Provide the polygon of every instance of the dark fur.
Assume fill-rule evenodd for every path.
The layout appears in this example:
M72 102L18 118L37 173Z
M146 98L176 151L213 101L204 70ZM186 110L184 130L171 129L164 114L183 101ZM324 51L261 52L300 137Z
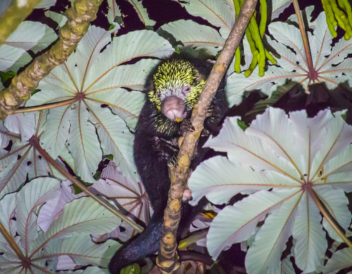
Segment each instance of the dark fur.
M145 187L154 210L154 213L149 224L143 232L132 239L116 252L110 262L109 267L110 273L118 273L123 268L133 263L142 261L146 257L158 251L162 227L164 210L167 204L168 194L170 183L167 164L178 152L177 140L182 134L179 123L173 122L168 125L176 128L168 133L162 133L158 132L153 123L156 115L162 115L147 98L146 102L140 114L135 134L134 147L134 158L138 172ZM224 88L225 84L223 79L212 102L212 116L207 118L204 125L203 138L198 144L196 153L192 161L191 168L194 169L202 160L208 149L201 148L206 138L210 134L217 134L220 128L219 124L227 109L227 103ZM206 202L204 197L195 208L191 207L188 203L183 203L179 235L181 228L188 228L192 220L197 213L201 211ZM182 58L191 61L191 62L203 77L207 78L213 65L198 59ZM151 73L146 89L148 92L153 87L152 82L152 76L156 70ZM191 117L191 111L188 112L187 117Z

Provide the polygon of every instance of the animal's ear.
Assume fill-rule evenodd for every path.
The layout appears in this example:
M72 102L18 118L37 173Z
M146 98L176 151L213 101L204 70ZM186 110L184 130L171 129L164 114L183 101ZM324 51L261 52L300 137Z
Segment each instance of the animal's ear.
M207 78L205 75L198 72L195 74L196 78L196 83L199 84L201 80L206 80Z

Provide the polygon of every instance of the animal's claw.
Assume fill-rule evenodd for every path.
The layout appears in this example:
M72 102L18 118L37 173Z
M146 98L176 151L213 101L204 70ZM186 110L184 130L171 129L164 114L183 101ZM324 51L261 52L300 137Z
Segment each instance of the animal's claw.
M175 167L177 164L177 155L173 155L168 161L168 166Z
M211 117L213 115L213 111L214 111L213 105L211 105L207 107L206 112L206 118L209 117Z
M180 134L182 135L187 132L193 132L195 130L193 126L192 125L191 121L188 119L184 119L186 120L183 120L180 126Z

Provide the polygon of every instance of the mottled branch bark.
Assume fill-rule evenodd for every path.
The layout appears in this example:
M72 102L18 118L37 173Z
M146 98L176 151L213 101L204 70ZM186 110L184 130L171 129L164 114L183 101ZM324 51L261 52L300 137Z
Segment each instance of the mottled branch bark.
M42 0L29 0L25 3L22 1L17 0L13 0L12 3L0 17L0 46L5 42L12 32L14 32L19 25L32 11Z
M59 40L46 52L37 58L21 73L13 78L10 86L6 89L0 92L0 119L4 119L21 105L24 100L28 100L31 94L36 88L41 80L50 73L51 70L65 61L75 49L78 43L88 30L91 21L93 21L96 17L97 12L102 0L76 0L73 7L67 10L65 14L67 16L68 20L65 25L61 28Z
M197 103L193 110L191 121L195 131L186 134L180 148L176 166L170 166L170 177L171 183L167 207L164 213L164 222L157 263L162 273L171 273L178 269L179 265L177 251L177 245L176 238L179 221L180 221L182 196L186 186L189 173L189 168L195 149L199 137L203 128L203 124L206 117L206 109L210 104L227 69L242 38L248 24L257 4L257 0L246 0L243 5L229 36L214 66Z

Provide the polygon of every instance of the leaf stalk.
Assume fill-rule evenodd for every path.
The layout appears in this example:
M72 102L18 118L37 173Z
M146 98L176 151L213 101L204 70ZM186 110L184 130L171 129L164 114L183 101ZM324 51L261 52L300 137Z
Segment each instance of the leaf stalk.
M299 6L298 1L299 0L293 0L294 9L297 16L298 23L301 34L305 52L307 60L307 64L309 71L310 78L314 80L316 76L316 72L313 64L308 38L305 29L304 24Z
M32 142L31 143L36 150L44 157L46 161L56 169L63 175L68 179L71 181L86 194L92 198L96 201L101 205L110 211L114 214L132 227L139 232L139 233L143 231L143 227L142 227L126 216L123 213L113 206L108 202L102 198L99 197L93 193L73 176L65 169L58 163L40 146L39 141L39 137L38 140L36 140Z
M331 215L322 204L312 187L311 185L307 185L307 190L310 195L320 211L331 226L346 244L351 248L352 248L352 244L350 240L348 239L340 228L336 220L335 221Z
M19 108L14 111L13 114L23 113L27 113L37 111L56 108L72 104L78 101L78 98L75 98L67 100L48 104L38 106L28 107Z

